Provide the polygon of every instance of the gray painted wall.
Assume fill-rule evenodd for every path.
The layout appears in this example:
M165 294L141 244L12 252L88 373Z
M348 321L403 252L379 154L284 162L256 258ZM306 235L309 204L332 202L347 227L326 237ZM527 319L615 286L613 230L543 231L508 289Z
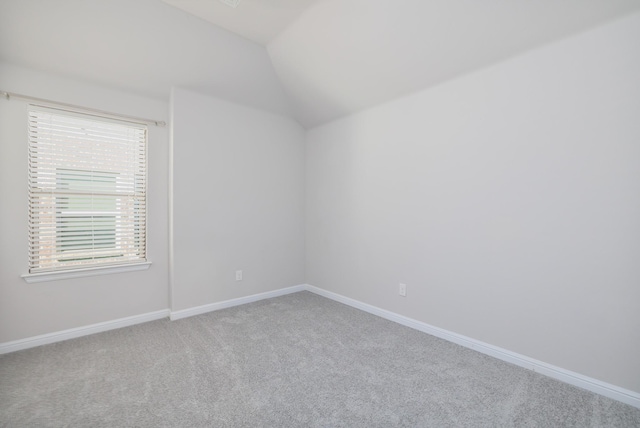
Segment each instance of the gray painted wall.
M168 159L169 135L168 128L149 126L148 219L148 258L153 262L149 270L139 272L115 274L31 284L27 284L19 275L27 273L28 251L27 128L27 102L16 99L8 100L2 98L0 102L0 343L166 309L168 305ZM168 103L34 71L0 63L0 89L122 114L168 121Z
M172 296L172 311L180 310L304 283L304 130L292 119L175 88L172 95L173 124L173 206L174 262ZM243 281L235 281L235 270L243 270Z
M640 49L640 14L537 50L448 83L309 131L307 137L306 273L307 283L497 346L634 391L640 391L640 261ZM398 283L407 283L407 297L398 296Z
M640 53L632 42L640 39L640 15L636 15L459 79L310 131L306 134L290 119L178 89L173 92L174 218L174 256L173 311L296 285L304 282L573 371L640 392L640 310L640 263L640 167ZM147 271L26 285L19 276L27 269L26 102L0 100L0 343L169 308L168 241L169 129L150 127L149 256L154 265ZM168 103L0 63L0 89L127 114L168 120ZM406 299L397 295L398 282L409 285ZM242 268L245 280L236 283L233 272Z

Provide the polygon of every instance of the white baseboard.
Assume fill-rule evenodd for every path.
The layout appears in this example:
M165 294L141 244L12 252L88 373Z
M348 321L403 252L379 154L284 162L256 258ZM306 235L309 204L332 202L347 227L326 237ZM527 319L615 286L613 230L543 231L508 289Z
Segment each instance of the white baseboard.
M114 320L66 330L31 337L8 342L0 343L0 355L75 338L147 322L169 317L171 321L217 310L240 305L305 290L307 285L299 285L291 287L225 301L172 312L168 309Z
M303 288L319 295L414 329L446 340L513 364L542 374L555 379L630 405L640 409L640 393L625 389L611 384L533 359L523 355L464 336L382 309L308 284Z
M308 286L304 285L299 285L290 287L262 293L252 295L204 305L177 311L173 311L169 314L172 321L223 309L271 298L306 290Z
M640 409L640 393L629 390L536 360L520 354L501 348L385 310L308 284L295 286L239 298L172 312L168 309L86 326L4 343L0 343L0 354L4 354L43 345L165 318L169 316L171 320L175 320L257 301L302 291L308 291L397 323L460 345L513 364L545 375L558 380L633 406Z
M0 354L4 354L17 351L62 341L129 326L156 320L168 317L170 313L169 309L162 310L134 316L114 320L61 331L41 335L9 342L0 343Z

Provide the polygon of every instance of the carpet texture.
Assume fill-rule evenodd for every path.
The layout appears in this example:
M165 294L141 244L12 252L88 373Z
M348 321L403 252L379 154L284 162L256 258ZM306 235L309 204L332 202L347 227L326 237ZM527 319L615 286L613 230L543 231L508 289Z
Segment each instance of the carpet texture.
M640 410L574 387L307 292L301 292L172 322L161 320L0 356L0 427L411 427L640 427Z

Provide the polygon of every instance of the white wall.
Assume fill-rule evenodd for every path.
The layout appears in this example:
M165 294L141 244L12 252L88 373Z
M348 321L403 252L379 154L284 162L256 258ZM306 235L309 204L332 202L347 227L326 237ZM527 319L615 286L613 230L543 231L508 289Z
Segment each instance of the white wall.
M640 15L636 15L473 74L310 131L305 151L303 129L290 119L180 89L173 91L174 247L172 302L168 300L168 129L150 127L149 172L149 257L154 263L148 271L30 284L19 278L27 269L26 102L0 100L0 343L163 309L179 310L295 285L305 282L592 377L640 392L640 310L640 223L640 54L633 42L640 39ZM0 63L0 89L126 114L168 120L168 103ZM408 297L398 297L397 282L408 283ZM245 280L236 283L233 272L242 268Z
M288 101L281 84L275 73L266 50L261 46L158 0L111 0L99 1L65 0L48 1L36 0L0 0L0 57L3 61L86 80L165 100L169 99L172 86L179 86L236 102L283 114L290 113Z
M306 269L307 283L467 336L634 391L640 390L640 151L640 15L635 15L442 85L312 130L307 134ZM407 298L398 296L398 282L407 283Z
M27 284L20 276L28 269L27 216L27 103L17 99L10 100L0 99L0 343L160 310L168 308L168 136L168 128L149 126L148 225L148 257L153 263L149 270L32 284ZM9 65L0 62L0 89L117 113L168 121L168 104L163 102Z
M175 311L304 283L304 134L302 128L291 119L175 88L172 95L173 200L173 272L172 307ZM240 283L235 281L235 270L243 270L244 278Z
M420 1L325 0L315 2L268 44L267 49L275 70L282 80L293 107L293 116L307 127L313 127L439 83L508 58L516 54L563 38L640 9L639 0L507 1L503 0L461 1L434 0Z

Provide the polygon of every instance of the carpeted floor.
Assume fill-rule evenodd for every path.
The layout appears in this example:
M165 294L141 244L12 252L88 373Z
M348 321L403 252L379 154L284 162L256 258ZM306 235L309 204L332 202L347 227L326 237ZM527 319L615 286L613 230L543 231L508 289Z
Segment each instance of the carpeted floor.
M5 355L0 358L0 427L443 427L640 427L640 410L571 386L357 310L305 291L177 321L157 321Z

